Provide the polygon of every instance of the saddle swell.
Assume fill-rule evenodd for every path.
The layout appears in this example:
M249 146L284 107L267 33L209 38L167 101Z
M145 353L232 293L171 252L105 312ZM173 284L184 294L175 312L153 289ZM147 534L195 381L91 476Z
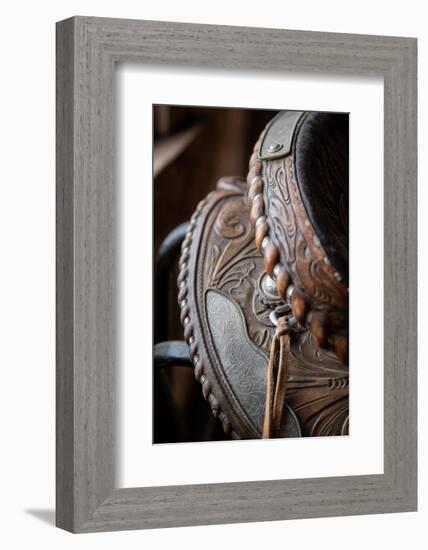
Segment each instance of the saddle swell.
M310 112L283 111L269 123L256 144L249 163L249 172L247 177L250 218L255 228L255 242L264 257L265 270L275 281L280 297L289 304L298 323L309 330L320 348L332 350L345 366L348 360L348 115Z
M179 289L178 298L185 338L189 346L197 380L201 383L203 395L210 404L213 414L221 420L224 429L232 438L247 439L261 438L266 394L266 372L270 347L275 330L271 313L283 300L274 281L265 271L265 259L255 243L256 231L250 221L245 182L238 178L225 178L217 184L217 188L198 204L182 247L178 285ZM348 433L348 367L339 360L331 350L318 348L311 331L304 326L297 326L291 336L291 349L293 360L288 371L286 401L281 422L281 437L340 435Z

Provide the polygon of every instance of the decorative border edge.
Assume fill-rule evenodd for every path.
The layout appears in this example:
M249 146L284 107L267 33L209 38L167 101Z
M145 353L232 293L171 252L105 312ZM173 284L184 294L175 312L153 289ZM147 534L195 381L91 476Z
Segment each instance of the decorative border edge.
M191 360L194 366L194 372L196 380L201 384L203 396L210 406L213 415L220 420L225 434L229 435L232 431L230 419L222 409L219 401L213 392L211 384L207 377L205 370L205 366L198 351L198 343L195 337L193 322L190 316L190 310L188 302L188 296L189 292L188 281L190 251L193 240L193 234L197 224L197 221L208 201L211 194L208 194L206 198L200 201L190 219L190 224L184 240L181 247L181 252L179 260L179 274L177 279L178 291L178 302L180 310L180 320L184 330L184 338L189 347L189 352Z

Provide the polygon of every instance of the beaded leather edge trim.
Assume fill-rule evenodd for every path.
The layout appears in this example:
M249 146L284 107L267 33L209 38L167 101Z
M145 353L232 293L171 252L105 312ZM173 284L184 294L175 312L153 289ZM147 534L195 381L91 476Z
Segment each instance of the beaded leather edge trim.
M270 236L270 228L265 214L264 191L264 180L262 174L263 162L259 157L259 149L268 127L268 125L262 132L254 147L249 162L249 171L247 177L247 198L250 211L250 220L255 228L255 238L256 246L264 256L265 269L272 277L276 283L279 295L286 301L290 301L291 295L289 289L294 288L293 281L285 266L281 263L280 252ZM333 345L327 345L329 337L327 326L314 319L315 322L310 322L309 327L312 334L319 347L333 349L339 360L346 364L348 360L348 339L342 336L335 336ZM300 312L304 313L306 319L312 319L310 304L300 302L304 301L300 296L295 304L291 303L293 314L297 318L301 317Z
M193 322L190 316L190 311L188 303L188 295L189 291L188 282L188 277L189 269L188 264L193 238L193 234L199 217L207 203L210 196L210 193L207 197L199 202L190 220L190 225L185 238L182 244L179 262L179 273L177 281L178 287L178 302L180 309L180 320L184 330L184 337L189 347L189 354L194 366L194 372L196 380L201 384L203 396L210 406L213 415L221 421L224 432L228 435L231 433L231 423L225 412L221 408L220 402L213 393L211 384L207 377L204 364L198 351L198 343L195 336Z

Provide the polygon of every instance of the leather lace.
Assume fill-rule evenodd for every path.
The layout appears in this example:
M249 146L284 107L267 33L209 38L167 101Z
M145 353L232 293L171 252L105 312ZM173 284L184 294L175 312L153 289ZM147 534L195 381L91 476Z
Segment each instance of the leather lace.
M281 423L285 402L285 397L287 386L287 374L290 357L290 329L286 317L278 317L277 328L271 346L267 375L267 388L263 429L262 438L271 438L280 437Z

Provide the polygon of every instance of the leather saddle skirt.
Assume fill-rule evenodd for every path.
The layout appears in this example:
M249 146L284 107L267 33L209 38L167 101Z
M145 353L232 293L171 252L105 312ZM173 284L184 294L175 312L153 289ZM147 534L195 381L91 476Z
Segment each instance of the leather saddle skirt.
M319 113L299 113L286 111L279 114L263 132L251 158L247 181L237 177L220 179L215 190L199 203L191 219L179 262L178 297L185 339L189 346L196 377L214 414L232 438L249 439L262 437L266 401L267 371L272 341L276 330L276 311L286 311L290 322L290 360L287 371L287 386L281 420L280 437L347 435L349 425L349 395L347 351L347 228L340 210L348 174L340 175L347 139L342 130L343 122Z

